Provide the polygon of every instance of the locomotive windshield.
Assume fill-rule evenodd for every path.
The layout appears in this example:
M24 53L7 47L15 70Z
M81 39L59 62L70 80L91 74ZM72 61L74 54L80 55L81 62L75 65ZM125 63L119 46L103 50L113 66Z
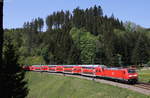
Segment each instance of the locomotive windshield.
M128 73L136 73L136 70L134 69L128 69Z

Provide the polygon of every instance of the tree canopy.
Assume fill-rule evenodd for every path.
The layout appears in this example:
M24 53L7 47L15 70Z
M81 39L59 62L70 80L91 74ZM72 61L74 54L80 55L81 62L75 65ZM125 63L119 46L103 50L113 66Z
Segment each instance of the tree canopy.
M108 66L119 66L134 65L145 64L150 61L150 31L149 29L145 29L131 22L124 23L114 16L113 14L109 17L103 13L101 6L95 6L89 8L83 9L77 7L72 12L68 11L60 11L54 12L46 17L46 19L39 18L35 18L31 21L25 22L22 28L7 30L5 30L5 38L9 36L13 39L13 44L19 49L20 59L19 61L26 64L23 58L36 59L32 62L35 62L45 64L104 64ZM46 24L47 30L43 31L44 24ZM36 64L31 62L30 64Z

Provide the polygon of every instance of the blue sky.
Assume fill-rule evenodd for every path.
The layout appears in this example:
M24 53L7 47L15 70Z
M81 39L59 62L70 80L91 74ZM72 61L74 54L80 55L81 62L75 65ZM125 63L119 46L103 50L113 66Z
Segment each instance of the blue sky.
M75 8L79 6L81 8L88 8L95 5L99 5L102 7L104 14L108 15L109 16L113 13L115 17L116 17L125 22L126 21L131 21L144 27L149 28L150 28L150 0L5 0L4 11L4 28L13 28L22 27L22 26L25 21L29 21L33 19L33 18L40 17L44 18L48 15L55 11L58 11L62 9L65 10L71 10L71 11Z

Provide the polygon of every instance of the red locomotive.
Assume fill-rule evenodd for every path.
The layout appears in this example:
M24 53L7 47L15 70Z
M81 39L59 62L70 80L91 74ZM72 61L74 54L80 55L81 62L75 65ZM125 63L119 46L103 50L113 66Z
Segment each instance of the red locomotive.
M118 80L126 81L130 83L136 83L138 80L138 75L135 68L108 68L104 65L31 65L33 66L28 66L22 67L26 70L37 70L53 72L59 72L66 73L77 74L89 76L96 77L100 77L107 78L111 79Z
M103 71L102 74L103 72L102 77L110 78L112 79L126 81L130 83L136 83L138 79L138 75L135 70L136 69L126 68L106 68L101 71Z

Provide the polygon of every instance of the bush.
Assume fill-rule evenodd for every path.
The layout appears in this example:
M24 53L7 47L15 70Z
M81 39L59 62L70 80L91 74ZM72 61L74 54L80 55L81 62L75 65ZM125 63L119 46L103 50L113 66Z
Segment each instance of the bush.
M24 58L26 57L21 57L19 61L20 64L27 65L32 65L41 64L45 64L45 62L43 58L44 57L39 56L35 56L33 57L28 57Z
M150 60L147 64L150 68Z

